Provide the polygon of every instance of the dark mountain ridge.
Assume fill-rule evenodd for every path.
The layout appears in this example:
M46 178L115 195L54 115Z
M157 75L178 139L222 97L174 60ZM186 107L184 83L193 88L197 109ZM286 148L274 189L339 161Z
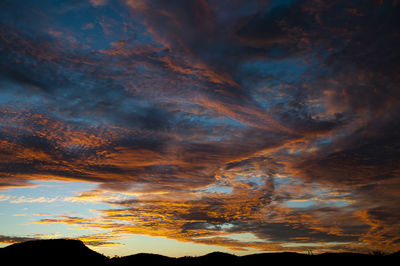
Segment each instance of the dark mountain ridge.
M83 265L87 266L94 265L144 265L148 266L155 265L228 265L273 265L277 263L306 263L309 265L319 265L325 263L343 263L347 264L354 263L378 263L385 265L389 262L398 261L400 257L398 252L388 255L377 255L353 253L326 253L315 255L308 255L290 252L274 253L264 253L240 256L219 252L210 253L203 256L195 257L187 257L174 258L156 254L142 253L121 257L109 258L90 249L84 245L82 241L76 240L56 239L54 240L36 240L13 244L0 249L0 265L70 265L74 266Z
M18 243L13 244L0 249L0 265L30 265L28 264L37 265L106 265L109 260L107 257L92 250L85 246L83 242L79 240L59 239L53 239L51 240L36 240Z

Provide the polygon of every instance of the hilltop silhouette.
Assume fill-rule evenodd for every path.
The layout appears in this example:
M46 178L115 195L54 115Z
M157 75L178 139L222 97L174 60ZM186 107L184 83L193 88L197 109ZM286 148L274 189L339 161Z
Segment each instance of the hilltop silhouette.
M140 254L136 254L123 257L116 257L111 259L110 262L111 265L176 265L176 258L173 258L161 255L156 254L142 253L138 253Z
M13 244L4 248L0 249L0 259L1 257L0 265L81 265L107 265L109 259L105 256L94 251L85 246L80 240L55 239L53 240L36 240Z
M109 265L143 265L147 266L158 265L176 266L193 265L204 265L208 266L215 265L243 265L247 266L256 265L283 265L291 263L297 265L323 265L327 263L350 264L357 264L364 263L373 264L386 265L390 262L394 265L399 262L400 256L400 251L389 255L377 254L373 255L369 254L347 253L325 253L317 255L308 255L290 252L274 253L265 253L240 256L219 252L214 252L203 256L195 257L187 257L174 258L155 254L143 253L121 257L109 258L90 249L84 245L81 241L77 240L55 239L57 240L37 240L14 244L0 249L0 265L67 265L76 266L83 265L87 266L94 265L104 266Z

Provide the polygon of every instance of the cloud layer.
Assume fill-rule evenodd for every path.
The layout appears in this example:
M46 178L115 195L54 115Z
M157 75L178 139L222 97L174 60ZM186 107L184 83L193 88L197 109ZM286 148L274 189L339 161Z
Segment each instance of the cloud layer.
M80 199L95 197L111 204L109 210L98 210L98 217L91 219L61 216L43 219L39 223L68 223L93 228L113 229L110 235L141 234L166 237L183 241L225 246L233 249L286 250L302 250L312 242L315 250L396 250L400 248L399 170L400 156L400 76L399 51L400 4L396 1L330 1L308 0L299 1L143 0L115 1L42 1L38 6L28 1L6 1L1 5L0 55L0 188L31 186L33 180L67 180L99 183L98 190L83 192ZM253 234L258 241L236 240L231 234ZM111 193L125 193L129 197L122 200L111 197Z

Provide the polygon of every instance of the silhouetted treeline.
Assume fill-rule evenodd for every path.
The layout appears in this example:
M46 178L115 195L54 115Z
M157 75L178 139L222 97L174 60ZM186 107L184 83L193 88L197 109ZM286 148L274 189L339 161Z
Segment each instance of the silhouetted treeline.
M214 252L203 256L174 258L160 255L143 253L122 257L109 258L88 248L80 240L44 240L30 241L11 245L0 249L0 265L67 265L76 266L83 265L87 266L94 265L104 266L109 265L130 265L134 266L139 265L149 266L156 265L176 266L193 265L203 265L207 266L216 265L228 266L237 265L250 266L255 265L284 265L288 264L301 265L324 265L334 263L340 264L339 266L351 264L358 265L365 263L373 265L398 265L400 256L400 252L388 255L379 254L337 253L327 253L316 255L308 255L290 252L274 253L266 253L241 256L218 252Z

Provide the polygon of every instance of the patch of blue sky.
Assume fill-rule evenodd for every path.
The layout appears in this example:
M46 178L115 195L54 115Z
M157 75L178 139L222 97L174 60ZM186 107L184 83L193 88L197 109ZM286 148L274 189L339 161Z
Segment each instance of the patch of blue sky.
M288 207L293 208L306 208L322 206L339 207L346 207L352 204L348 201L346 200L334 199L330 200L326 200L314 198L315 199L305 200L294 200L286 201L285 203Z
M250 183L256 186L261 187L265 185L265 182L263 177L257 176L252 176L248 177L235 177L236 180L240 182L246 183Z
M276 184L276 186L283 185L289 183L290 183L290 178L286 177L276 176L272 176L272 178L275 186Z
M308 208L316 205L314 200L289 200L291 201L286 201L285 203L288 207L293 208Z
M11 202L4 203L0 203L3 215L10 217L16 214L23 214L30 219L37 218L37 214L43 213L43 211L47 212L53 216L58 216L63 215L79 217L93 217L96 215L89 210L92 208L96 208L105 209L109 208L109 205L102 203L70 202L66 202L60 199L50 203L40 202L11 203ZM18 199L15 200L18 201Z
M338 207L346 207L351 205L351 203L349 201L345 200L326 200L328 201L324 201L324 204L331 206Z
M44 212L53 215L66 215L92 217L96 215L90 210L95 209L105 209L109 208L109 205L101 201L76 201L70 200L75 196L76 196L82 191L87 191L98 187L93 183L77 182L35 181L36 186L32 187L11 188L0 193L5 196L10 196L9 200L0 202L2 213L9 216L19 213L34 217L35 214Z
M224 186L216 185L215 186L211 186L200 190L202 191L210 193L217 193L228 194L232 194L232 187L228 186Z
M1 194L11 195L16 196L27 196L31 197L42 196L50 197L57 196L64 196L62 195L68 196L73 195L73 191L81 191L93 189L97 187L97 184L93 183L83 182L75 182L53 181L41 181L35 180L31 182L33 186L31 187L22 187L10 188L6 190L3 190Z
M319 195L324 194L325 194L333 191L326 189L319 188L321 189L317 189L313 191Z
M332 138L319 138L318 140L317 138L317 143L320 144L327 144L332 143L333 139L332 141Z

